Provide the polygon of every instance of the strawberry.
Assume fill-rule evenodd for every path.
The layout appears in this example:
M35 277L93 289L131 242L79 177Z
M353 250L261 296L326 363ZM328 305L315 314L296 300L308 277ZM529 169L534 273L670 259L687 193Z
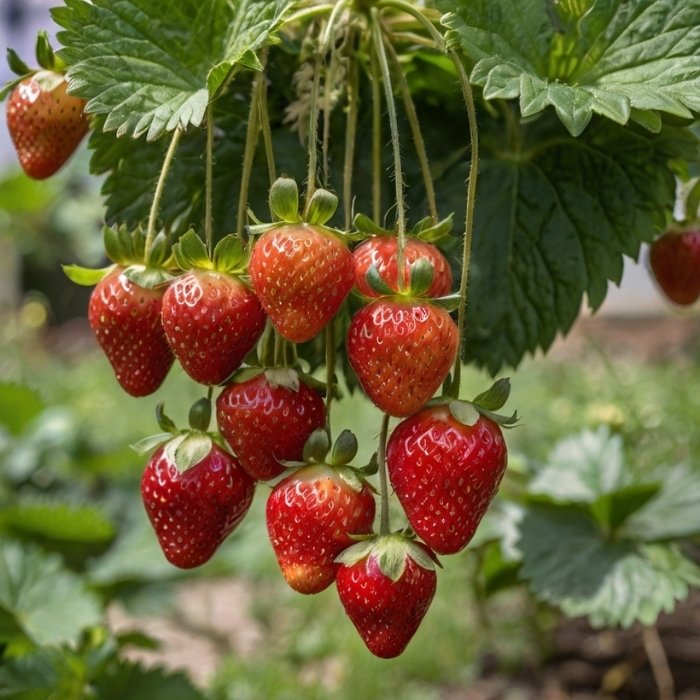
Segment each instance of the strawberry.
M281 462L302 461L304 446L311 433L325 424L326 412L322 397L298 378L295 370L269 370L248 380L227 386L217 399L217 420L220 431L237 456L246 472L258 480L268 480L279 476L286 468Z
M456 553L468 544L495 494L505 471L507 460L507 451L500 427L495 421L476 413L474 425L468 425L456 419L447 404L424 409L401 422L394 430L387 444L387 467L390 480L412 528L435 552L442 554Z
M239 523L248 511L254 495L255 481L243 471L235 458L211 442L210 451L199 461L181 473L167 445L157 450L149 462L142 477L141 492L145 508L166 558L175 566L186 569L196 567L208 561L220 545Z
M412 414L431 398L446 377L455 358L458 346L458 333L456 325L445 310L424 300L405 298L381 298L360 309L353 317L347 334L347 350L348 358L364 390L375 405L390 415L402 417Z
M97 284L90 297L88 315L90 326L112 366L117 379L126 392L134 396L145 396L157 390L165 378L174 360L173 355L162 328L160 312L163 292L158 289L147 289L137 286L124 275L122 267L118 266Z
M19 159L20 164L26 174L35 179L44 179L54 174L68 160L88 130L88 122L84 113L85 101L67 94L67 83L62 74L44 70L35 73L18 84L11 93L6 110L8 129Z
M358 631L368 649L379 658L393 658L401 654L416 632L432 601L437 586L436 557L428 547L399 535L385 535L355 545L342 553L338 559L340 566L337 573L337 591L346 613Z
M341 551L354 543L351 535L369 533L375 517L375 502L373 494L367 483L356 475L352 468L325 464L310 464L292 473L274 488L267 501L266 514L268 533L280 567L287 582L294 590L304 594L318 593L334 582L337 566L334 560Z
M237 277L213 270L193 270L183 275L170 285L163 296L162 309L162 322L166 337L175 355L188 375L201 384L216 385L228 378L240 365L257 342L264 328L266 316L256 296Z
M689 230L681 232L670 231L661 236L650 247L649 262L653 275L661 289L672 302L681 305L692 305L700 296L700 230Z
M264 233L256 243L250 259L249 272L254 290L276 329L288 340L298 343L308 341L324 328L335 314L355 282L355 269L352 255L340 238L327 229L303 223L280 225Z
M355 249L353 253L356 269L355 288L362 294L368 297L376 297L380 294L371 288L365 277L370 267L374 265L382 278L391 289L398 291L397 240L395 236L383 235L368 239ZM405 279L409 279L411 265L422 258L432 263L434 274L432 283L426 293L429 297L441 297L449 294L452 287L452 273L448 262L435 245L415 238L407 238L404 250Z

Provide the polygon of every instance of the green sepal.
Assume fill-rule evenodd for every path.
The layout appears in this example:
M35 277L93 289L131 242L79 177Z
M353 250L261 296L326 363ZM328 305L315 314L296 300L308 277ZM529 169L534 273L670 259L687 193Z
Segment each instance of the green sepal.
M456 311L459 307L461 299L460 294L456 293L445 296L431 299L431 303L432 303L450 312Z
M327 432L324 428L320 428L313 431L305 443L303 451L303 458L306 463L314 462L323 463L330 448L330 440Z
M173 279L173 275L162 268L154 268L139 264L128 266L123 272L124 276L136 285L146 289L152 289L162 285Z
M334 562L347 566L351 566L367 557L371 553L378 536L376 535L352 537L354 535L348 535L353 539L357 539L357 542L344 550L335 558Z
M195 269L212 269L213 265L210 259L205 245L201 238L191 228L179 238L177 242L173 245L173 254L178 267L184 271Z
M278 228L280 224L279 221L269 223L264 223L249 225L245 227L246 235L247 239L260 236L268 231Z
M472 403L481 408L491 411L496 411L502 408L509 398L511 387L509 378L502 378L497 381L486 391L481 393L472 400Z
M108 258L118 264L122 264L126 262L132 262L124 260L126 252L122 248L122 244L117 230L111 227L104 226L103 231L103 244Z
M156 412L156 419L159 426L164 432L177 435L179 432L174 422L165 412L164 407L164 403L162 401L156 405L155 414Z
M180 472L184 472L191 468L206 458L211 451L213 442L211 436L203 432L197 431L189 431L171 440L166 444L164 449L166 456L176 467Z
M170 250L169 240L167 236L164 232L160 232L154 239L146 259L146 266L155 268L163 266L170 254Z
M345 429L340 433L333 446L330 459L331 464L336 465L347 465L353 460L357 453L358 449L358 442L356 437L352 431Z
M4 85L0 90L0 102L4 101L7 96L20 84L23 80L32 75L32 72L23 76L17 78L4 84Z
M427 217L418 222L413 228L410 233L411 236L426 242L435 244L447 238L453 229L454 221L454 215L452 212L449 216L435 223L431 217Z
M366 272L365 279L371 289L381 295L386 296L394 295L395 291L387 284L381 275L375 263L373 263Z
M247 367L236 371L229 381L232 383L240 384L250 380L258 376L264 372L263 367Z
M364 480L359 472L355 467L347 465L332 465L332 467L338 475L350 488L359 493L367 485L372 491L376 493L376 491L369 483Z
M211 421L212 407L211 402L208 398L201 398L191 406L188 417L188 421L191 428L194 431L207 432Z
M378 471L378 455L376 451L372 455L368 463L362 467L356 468L356 472L363 477L367 476L371 476L375 475Z
M391 235L392 232L381 227L377 224L368 216L359 212L353 219L353 227L367 236L374 236Z
M273 184L270 190L269 197L269 205L272 215L279 221L290 223L297 223L301 221L299 214L299 193L297 184L294 179L287 177L280 177Z
M150 453L155 449L165 444L173 438L173 435L170 431L149 436L129 445L130 448L139 455L144 455Z
M282 368L274 367L265 370L265 378L271 387L282 387L298 393L300 381L298 372L292 368L286 367Z
M306 208L304 218L309 224L316 225L324 225L331 219L337 210L338 202L338 197L329 191L324 189L318 189L313 194Z
M480 413L472 403L464 401L455 400L449 402L448 406L450 413L454 419L463 425L472 427L477 423L480 417Z
M73 282L81 286L94 286L110 273L117 266L113 265L103 268L95 269L87 268L76 265L63 265L62 268L67 277Z
M434 266L428 259L420 259L410 265L409 272L409 281L410 287L409 292L411 296L419 297L425 295L432 285L434 278Z
M243 271L248 258L246 249L240 237L232 234L228 234L219 241L214 249L213 260L214 268L221 272L226 272Z
M56 56L50 44L46 30L40 30L37 35L35 50L37 61L42 68L50 71L63 72L66 67L64 62Z
M698 179L688 193L685 202L685 221L689 223L692 222L697 221L700 216L700 177Z
M7 47L6 55L8 64L13 73L24 78L29 76L34 72L20 57L13 49Z
M146 248L146 235L140 226L138 226L130 233L131 242L133 253L134 261L140 263L145 262Z

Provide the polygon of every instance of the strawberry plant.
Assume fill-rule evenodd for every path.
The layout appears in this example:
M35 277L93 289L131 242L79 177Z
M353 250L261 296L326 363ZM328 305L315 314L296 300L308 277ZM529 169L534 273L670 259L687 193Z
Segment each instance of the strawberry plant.
M670 224L678 179L687 179L700 154L692 127L700 108L700 1L531 2L516 11L511 0L467 1L343 0L328 4L281 0L166 0L157 6L147 0L67 0L53 11L61 46L55 55L42 34L36 54L43 68L51 61L58 108L43 97L35 104L79 116L82 122L58 127L20 102L38 80L13 52L9 63L21 76L7 104L20 161L34 178L58 170L89 124L92 174L103 178L106 268L63 267L73 282L94 287L86 315L120 386L135 398L156 393L176 361L204 395L193 407L190 430L181 431L158 409L161 433L135 446L151 455L142 480L143 501L167 560L184 569L205 563L248 512L257 480L272 481L266 508L268 534L285 579L299 593L318 593L336 581L340 600L370 651L383 658L401 654L428 610L439 578L437 555L454 555L470 544L507 470L506 432L518 415L501 414L511 387L503 378L488 389L463 387L462 364L470 362L495 376L569 331L585 300L594 311L603 303L610 282L620 283L625 255L632 258ZM538 598L605 624L652 623L669 596L646 608L630 591L624 612L609 613L597 586L616 588L601 564L571 588L576 562L560 567L566 548L541 537L552 511L562 507L561 529L625 571L673 570L661 583L677 597L698 580L695 567L678 551L635 536L611 538L654 503L655 489L623 478L561 504L540 502L556 478L529 481L528 513L522 516L521 572ZM369 465L351 466L359 442L374 439L341 430L334 441L333 409L351 391L363 391L383 414ZM26 167L47 140L59 153L43 168ZM390 525L390 484L395 491L401 527ZM375 496L367 480L377 474L380 513L375 533ZM218 432L208 432L214 405Z

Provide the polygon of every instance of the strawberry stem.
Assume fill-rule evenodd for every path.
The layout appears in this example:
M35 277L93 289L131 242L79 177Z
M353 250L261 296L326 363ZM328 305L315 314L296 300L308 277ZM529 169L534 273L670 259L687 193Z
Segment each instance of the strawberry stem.
M333 320L326 326L325 333L325 342L326 346L325 350L326 370L326 428L329 436L331 436L331 409L332 405L336 355L335 338L335 325Z
M373 220L378 223L381 219L382 211L382 154L383 150L382 135L382 109L380 85L381 77L376 56L373 53L371 58L372 78L371 84L373 113L372 128L373 137L372 144L372 183L373 205L372 210Z
M467 189L465 228L460 289L460 303L458 311L458 324L459 344L455 362L452 392L454 397L458 397L461 384L461 365L464 346L469 274L473 236L474 213L479 159L477 119L472 90L469 78L459 57L455 52L451 50L450 54L457 71L467 111L471 144L471 158Z
M277 180L276 167L274 153L267 98L268 90L267 80L263 77L259 97L259 102L258 111L265 149L266 159L269 173L270 187ZM264 68L267 62L267 48L261 56L261 62Z
M359 112L358 86L359 82L358 63L354 58L354 51L350 51L350 58L349 76L347 88L347 116L343 170L344 231L349 231L352 223L352 192L354 165L357 134L357 127Z
M386 464L386 448L390 418L389 414L384 414L382 420L377 456L379 478L380 484L380 498L381 502L380 517L380 535L386 535L390 534L389 494Z
M315 60L314 78L310 98L310 112L309 131L307 144L308 152L308 162L306 204L308 206L314 194L316 185L317 156L318 134L319 99L320 85L320 76L322 64L322 57L320 51Z
M206 148L205 203L205 209L204 236L207 249L210 258L213 254L213 177L214 122L213 113L213 103L210 104L207 110L206 123Z
M404 290L406 285L404 265L405 229L405 214L404 185L397 113L393 93L390 71L381 28L378 10L373 7L371 11L372 21L372 32L373 42L381 73L388 113L394 162L395 195L397 212L397 280L399 291Z
M157 216L160 204L164 191L165 185L170 168L181 137L183 132L178 127L174 131L161 168L156 187L149 214L146 239L144 246L145 253L144 258L147 258L155 238Z

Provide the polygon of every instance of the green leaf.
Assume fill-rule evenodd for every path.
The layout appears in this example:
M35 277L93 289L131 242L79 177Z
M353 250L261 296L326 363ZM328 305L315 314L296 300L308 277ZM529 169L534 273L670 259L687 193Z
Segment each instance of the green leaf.
M17 625L29 639L38 644L55 644L76 640L84 628L99 623L101 616L101 610L97 598L87 590L80 578L64 569L60 559L54 555L47 555L32 547L24 547L12 541L0 542L0 608L13 617ZM4 630L0 629L0 637L5 635Z
M23 501L4 507L0 512L0 525L14 533L32 537L39 537L66 542L99 543L107 542L115 536L115 526L100 509L85 505L75 505L70 503L46 501Z
M677 601L686 599L690 586L700 585L700 569L673 547L635 543L631 541L607 540L591 519L560 507L530 509L521 523L521 539L519 545L523 555L522 575L537 599L558 607L568 616L586 616L594 627L617 626L629 627L637 622L647 625L654 624L660 612L672 612Z
M619 436L611 434L608 426L601 426L595 431L585 431L578 435L566 438L557 443L549 457L546 466L539 471L532 480L529 486L530 493L547 496L557 502L593 503L602 495L611 493L625 486L629 476L625 467L622 440Z
M597 499L592 506L592 512L597 521L604 525L609 531L615 531L630 517L656 496L660 488L660 483L644 483L642 484L631 484L612 493L605 494ZM640 539L648 541L647 536L641 536Z
M501 547L496 543L492 543L486 549L481 565L480 571L483 578L484 592L489 596L522 583L519 577L521 565L520 559L510 559L505 557Z
M22 434L27 425L43 411L45 407L41 399L35 391L24 386L17 384L2 382L0 386L0 425L5 426L11 434L18 436Z
M116 4L110 0L67 0L65 7L56 8L51 12L55 22L64 29L57 35L64 47L58 54L70 67L67 73L73 93L88 100L86 112L107 116L103 127L120 135L145 136L148 141L157 140L165 131L201 125L208 105L238 67L252 65L250 54L269 43L283 15L293 3L289 0L164 0L155 5L149 0L123 0Z
M676 3L665 0L637 0L633 3L616 0L605 3L558 5L558 17L545 0L461 0L457 2L442 0L436 4L449 13L443 20L449 31L449 42L459 46L474 65L471 81L482 87L485 99L519 99L522 117L535 116L550 106L573 136L581 135L595 113L623 125L628 123L632 109L641 115L663 112L685 118L700 110L700 92L696 89L700 75L700 0Z
M83 286L93 286L97 284L108 274L115 268L114 264L104 268L95 269L82 267L77 265L62 265L63 271L70 280L76 284Z

